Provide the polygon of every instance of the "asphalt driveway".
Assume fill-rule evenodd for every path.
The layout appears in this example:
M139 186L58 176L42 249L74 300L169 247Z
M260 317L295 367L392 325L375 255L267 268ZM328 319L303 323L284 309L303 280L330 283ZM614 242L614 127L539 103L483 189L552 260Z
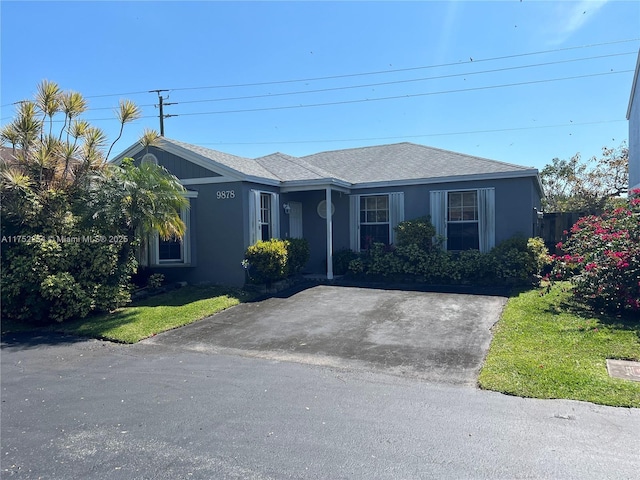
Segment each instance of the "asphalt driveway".
M491 328L498 319L506 302L503 296L442 293L321 285L287 295L240 305L193 324L146 339L145 344L167 346L182 350L235 354L279 360L330 366L383 370L388 373L418 377L430 381L474 385L491 340Z

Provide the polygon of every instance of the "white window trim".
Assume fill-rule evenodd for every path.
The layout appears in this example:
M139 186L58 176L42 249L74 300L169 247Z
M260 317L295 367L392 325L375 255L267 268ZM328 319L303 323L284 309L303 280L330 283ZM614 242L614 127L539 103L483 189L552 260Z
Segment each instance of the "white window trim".
M479 250L484 253L489 252L495 245L495 188L491 187L489 188L473 188L431 191L430 196L430 208L431 220L436 230L436 234L446 238L442 246L446 251L447 247L448 205L448 194L456 192L476 191L477 195L479 242Z
M270 238L280 238L280 233L279 194L273 192L257 190L250 190L249 195L249 245L253 245L261 239L261 194L268 194L271 198L270 211L271 216L270 221Z
M181 217L185 225L185 233L181 241L181 260L161 260L159 257L159 249L160 237L158 233L153 234L152 247L152 266L157 267L186 266L191 265L191 245L190 210L184 207L181 211Z
M404 221L404 192L381 192L379 193L371 193L355 195L350 195L350 249L355 252L360 252L360 228L361 224L360 219L360 200L362 197L381 196L388 196L389 222L380 222L380 224L388 223L389 227L389 244L395 243L395 228L400 222Z

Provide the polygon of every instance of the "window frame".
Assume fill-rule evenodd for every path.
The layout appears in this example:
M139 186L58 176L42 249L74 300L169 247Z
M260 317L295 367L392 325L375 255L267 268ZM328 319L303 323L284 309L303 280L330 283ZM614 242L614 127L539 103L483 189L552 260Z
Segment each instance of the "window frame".
M259 239L265 242L274 236L272 235L274 226L272 221L273 215L272 194L265 192L260 192L260 214L258 218L258 228L260 232ZM267 235L265 239L265 227Z
M198 191L188 191L183 194L189 200L189 205L180 211L180 217L183 221L185 225L185 233L181 241L181 256L180 260L174 259L160 260L160 255L159 248L161 240L157 232L149 236L149 247L150 253L144 254L144 258L148 258L150 261L148 266L153 268L166 267L176 267L193 266L192 259L192 245L193 239L191 225L191 217L192 211L191 206L192 200L198 197Z
M430 201L430 205L429 209L432 222L435 228L437 237L446 239L440 244L443 249L447 250L448 243L447 238L449 233L448 230L448 194L454 192L477 191L477 205L478 211L477 215L479 240L478 245L479 252L487 253L495 246L496 234L496 186L490 186L488 187L480 187L462 188L446 190L431 190L429 195Z
M391 242L391 237L390 198L388 193L384 193L382 194L368 194L359 196L359 207L358 211L359 215L358 221L359 229L359 241L360 251L369 250L373 245L373 243L384 243L388 246ZM387 228L387 242L379 242L371 241L370 245L366 248L366 243L363 237L363 227L372 226L380 226L385 224ZM386 208L382 209L378 207L378 200L384 198L386 202ZM386 221L379 221L378 218L380 212L386 212ZM367 208L368 201L376 198L374 208ZM376 218L372 221L368 219L369 214L373 214ZM363 200L365 208L363 210Z
M468 190L459 190L447 191L446 225L447 231L447 250L456 252L470 250L479 250L480 241L479 196L478 189L472 189ZM463 232L466 226L475 225L474 240L474 245L470 247L464 248L464 233L453 238L451 234L453 224ZM452 206L452 196L460 196L459 205ZM452 238L456 243L460 243L463 248L451 248L451 244ZM465 197L469 194L473 194L473 202L469 203L465 202ZM455 219L452 219L452 211L458 213ZM465 218L471 210L473 218Z
M263 190L251 189L249 192L249 227L248 232L249 234L247 246L252 245L259 241L263 241L264 235L263 236L264 228L268 230L267 240L276 238L280 238L280 217L278 209L280 208L280 193ZM264 222L265 218L262 214L268 211L268 222ZM268 203L267 208L263 208L267 201Z
M155 233L154 238L154 259L153 266L189 265L191 262L191 251L190 247L191 243L190 220L190 209L186 208L183 208L180 213L180 217L185 224L185 233L182 239L177 241L180 245L180 259L160 259L160 244L163 242L171 242L171 240L166 241L161 239L158 233Z

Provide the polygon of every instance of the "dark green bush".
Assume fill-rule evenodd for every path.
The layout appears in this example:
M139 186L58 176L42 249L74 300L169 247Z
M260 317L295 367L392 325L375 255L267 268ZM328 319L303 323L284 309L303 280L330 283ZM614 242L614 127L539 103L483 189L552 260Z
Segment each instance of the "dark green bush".
M524 282L539 274L544 266L551 260L543 240L538 238L527 239L521 236L514 236L495 247L489 254L493 259L496 278L502 280L509 282Z
M66 272L62 272L53 275L49 275L40 283L40 292L43 299L49 303L48 308L48 318L55 321L60 322L72 318L85 318L91 309L91 299L88 292L83 289L70 273Z
M448 252L438 248L432 248L430 242L427 250L416 243L402 244L390 251L382 244L376 244L368 251L361 254L349 263L349 271L353 274L393 279L411 279L431 284L474 284L478 285L526 283L532 280L550 260L546 247L541 239L530 239L515 237L504 242L488 253L482 253L476 250L457 252Z
M435 228L432 224L429 216L424 216L418 218L401 222L394 228L396 235L396 243L400 246L416 245L423 250L428 251L434 249L433 239L436 234Z
M2 315L15 320L38 324L60 322L73 318L82 318L92 311L109 311L130 301L129 279L136 266L135 260L127 254L122 245L88 241L92 236L75 235L76 241L64 242L59 239L46 239L35 236L24 242L3 244L2 253L2 274L1 281Z
M333 273L337 275L343 275L349 272L349 266L351 261L358 258L358 254L349 249L341 249L333 253Z
M310 251L308 241L304 239L291 238L284 241L287 252L287 270L289 275L294 275L300 273L310 258Z
M248 265L249 279L252 283L262 284L263 283L270 284L275 281L285 278L288 274L287 257L287 248L284 240L273 239L266 241L258 241L256 244L249 246L245 254L245 261Z

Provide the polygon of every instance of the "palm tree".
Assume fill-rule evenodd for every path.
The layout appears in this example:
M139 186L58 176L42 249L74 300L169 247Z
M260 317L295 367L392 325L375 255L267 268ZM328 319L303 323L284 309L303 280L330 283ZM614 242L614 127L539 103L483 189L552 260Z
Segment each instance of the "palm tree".
M52 131L53 116L59 111L61 102L61 91L59 87L55 82L51 82L47 80L43 80L38 87L36 95L36 103L43 115L42 122L44 126L45 117L49 117L49 135L51 135ZM41 132L41 139L43 136L43 132Z
M111 175L117 186L120 194L118 200L113 206L118 209L120 216L126 227L138 242L142 242L152 234L158 233L162 239L176 238L183 238L185 231L185 225L180 215L182 210L189 207L189 200L183 195L186 191L177 178L161 166L147 163L135 166L132 159L125 159L120 166L113 166Z
M179 215L189 205L178 179L162 168L149 163L136 168L131 159L118 166L106 162L114 145L122 135L124 125L140 117L140 110L130 101L121 101L117 115L121 124L120 133L104 155L107 139L103 131L78 118L87 105L79 94L61 92L55 83L44 81L39 86L36 101L20 101L15 120L0 130L0 140L13 146L13 160L0 163L0 221L3 235L83 235L128 235L134 244L144 245L144 240L156 232L163 238L183 237L186 226ZM84 310L58 311L42 282L46 277L69 278L73 281L64 292L66 304L74 304L80 297L98 308L115 307L126 301L130 276L135 268L131 244L122 245L104 244L61 247L52 256L47 249L25 244L0 249L0 279L4 286L13 285L12 289L0 288L2 313L20 319L45 317L61 319L71 315L85 315ZM53 134L53 116L64 114L64 125L59 133ZM146 131L141 143L148 149L158 136ZM44 131L47 118L49 122L48 134Z
M63 92L60 96L60 101L62 106L62 110L65 115L64 124L60 132L59 138L60 140L65 129L67 133L67 142L69 137L73 123L73 119L87 110L87 104L82 95L77 92L69 91L71 92ZM66 129L68 125L70 129Z
M118 136L114 141L110 147L105 158L108 159L111 151L116 142L121 138L125 124L131 122L141 117L141 113L138 107L132 102L128 100L121 100L119 105L119 109L115 111L120 123L120 130Z

